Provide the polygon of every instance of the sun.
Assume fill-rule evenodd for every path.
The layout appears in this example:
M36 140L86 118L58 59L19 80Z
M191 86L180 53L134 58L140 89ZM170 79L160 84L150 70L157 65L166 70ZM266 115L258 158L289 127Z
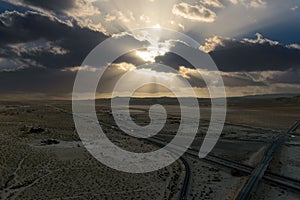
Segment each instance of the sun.
M155 31L151 31L148 33L142 33L144 34L146 39L144 39L150 43L150 44L142 50L136 50L135 52L136 56L147 62L155 63L155 58L159 56L163 56L168 52L169 52L172 45L170 41L168 40L160 40L161 36L161 28L160 24L157 24L151 27L154 29L156 29Z
M147 62L155 63L155 58L159 56L164 56L168 51L169 53L170 46L169 48L168 44L160 43L157 44L148 46L145 50L136 50L135 52L136 56L137 56Z
M136 51L136 55L141 58L145 61L147 62L151 62L153 63L155 62L155 58L158 54L157 55L156 51L150 51L147 50L143 51Z
M161 26L158 24L157 24L152 27L156 29L161 29Z

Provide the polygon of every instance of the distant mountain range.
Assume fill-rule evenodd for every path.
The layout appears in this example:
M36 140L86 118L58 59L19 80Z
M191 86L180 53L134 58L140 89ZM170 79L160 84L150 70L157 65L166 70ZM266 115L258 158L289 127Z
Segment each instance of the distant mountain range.
M272 103L290 103L295 103L299 102L300 104L300 94L266 94L264 95L255 95L239 97L228 97L227 100L228 104L243 103ZM146 97L144 98L132 98L130 99L130 103L137 104L153 104L158 103L176 104L178 103L178 99L174 97ZM210 104L211 100L210 98L198 98L199 103L202 104ZM102 102L109 101L112 99L97 99L96 102ZM181 97L181 99L189 100L192 97ZM127 97L114 97L117 98L129 98Z

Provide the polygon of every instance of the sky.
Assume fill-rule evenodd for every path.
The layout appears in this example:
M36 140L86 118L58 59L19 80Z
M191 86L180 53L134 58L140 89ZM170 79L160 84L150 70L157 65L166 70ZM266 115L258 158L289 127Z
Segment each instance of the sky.
M180 80L186 79L194 89L198 97L205 97L209 96L203 76L210 77L215 72L204 69L197 69L184 58L171 52L186 47L209 54L219 70L224 82L227 96L240 96L266 94L300 93L300 0L189 0L185 1L173 0L51 0L44 1L33 0L0 0L0 99L66 99L71 98L74 81L79 70L94 72L105 66L82 66L84 59L99 44L109 38L130 37L143 45L142 49L126 53L109 65L100 81L96 97L110 97L118 80L129 71L131 72L126 84L129 88L135 84L139 84L150 76L168 80L168 84L181 90L184 97L184 86L180 86ZM182 33L195 40L197 44L188 44L185 39L173 40L164 37L158 38L150 34L143 37L131 34L131 30L143 28L167 29ZM162 87L146 86L141 88L136 92L136 96L172 96L172 92ZM167 68L162 65L170 66L171 70Z

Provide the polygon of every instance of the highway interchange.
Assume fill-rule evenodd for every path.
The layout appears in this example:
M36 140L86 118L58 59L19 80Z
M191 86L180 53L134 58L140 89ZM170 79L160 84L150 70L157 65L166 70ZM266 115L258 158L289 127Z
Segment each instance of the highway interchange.
M275 139L267 144L268 148L265 152L263 157L257 166L255 167L228 159L222 158L216 155L210 154L206 157L202 159L205 162L218 167L222 169L231 170L235 170L248 176L247 181L239 192L235 199L242 200L246 200L251 199L254 192L255 192L258 185L261 180L262 179L266 181L271 184L275 185L281 188L295 192L300 193L300 182L299 180L273 173L267 170L269 164L276 152L285 141L285 138L294 132L300 125L300 119L288 130L286 134L282 134L278 135ZM190 167L188 161L187 163L186 157L190 157L199 159L197 150L190 147L187 151L180 159L185 168L185 174L178 199L183 200L188 199L187 194L189 189L190 179ZM160 147L165 146L164 140L158 137L154 137L146 139L141 139ZM98 122L102 126L110 129L119 130L119 128L103 122ZM48 105L62 112L67 113L72 115L72 113L52 105Z

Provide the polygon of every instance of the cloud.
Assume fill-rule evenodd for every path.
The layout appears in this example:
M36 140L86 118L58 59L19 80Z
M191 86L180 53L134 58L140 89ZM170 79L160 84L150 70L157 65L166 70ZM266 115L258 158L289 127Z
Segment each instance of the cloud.
M214 22L216 18L216 14L211 10L201 5L195 5L195 6L185 3L174 4L172 11L173 14L181 17L195 21L204 22Z
M148 24L149 23L151 23L151 21L150 17L143 14L144 15L141 15L139 19L141 20L139 21L141 21Z
M108 14L105 16L105 21L109 23L110 22L115 21L117 18L117 16Z
M280 45L281 44L277 41L274 41L263 37L263 35L259 33L256 33L256 39L246 38L245 38L241 41L240 42L232 38L226 37L216 36L209 38L205 39L205 43L202 45L200 45L200 50L201 50L207 53L213 51L219 47L224 47L226 46L225 43L233 43L256 44L275 46ZM298 47L297 44L290 44L292 45L287 45L291 48L296 48Z
M225 87L232 88L236 87L249 86L263 86L267 83L260 80L257 80L253 78L246 73L242 72L222 72L220 73L223 79ZM194 69L188 68L184 66L180 66L179 69L179 73L182 77L187 79L193 87L203 88L207 87L205 82L203 78L204 77L208 80L214 80L217 75L215 71L210 71L198 69Z
M38 68L29 68L21 70L6 72L0 72L0 94L16 94L21 93L25 95L25 96L33 93L47 94L48 96L65 95L69 95L72 91L73 84L76 74L77 73L71 72L62 72L58 69Z
M133 16L133 12L129 11L125 13L125 12L118 11L117 13L118 17L118 20L122 21L124 23L128 23L134 21L135 21L135 17Z
M11 49L11 51L20 56L23 54L36 54L40 53L45 52L56 55L64 55L68 53L68 51L50 41L47 41L43 39L38 40L25 43L19 43L7 45L7 47Z
M214 7L219 8L221 8L225 6L218 0L201 0L200 2L205 5Z
M70 52L57 45L53 42L44 40L45 39L39 39L39 40L23 43L8 44L5 48L0 48L0 71L12 71L25 68L32 67L47 67L38 62L35 58L42 55L46 55L54 57L65 55Z
M276 71L284 71L290 69L290 68L299 69L300 65L300 52L299 45L295 44L287 45L282 44L277 41L274 41L263 37L261 34L257 33L256 35L256 39L245 38L239 41L235 39L215 36L216 37L208 38L204 44L200 46L200 49L210 54L220 70L223 71L267 71L271 70Z
M266 5L266 1L264 0L253 0L251 1L250 1L249 5L251 6L249 7L257 8L262 7Z
M111 65L110 65L109 69L111 69L119 71L124 71L124 72L136 69L136 66L131 63L123 62L119 63L114 63Z
M286 46L293 49L299 49L300 51L300 45L298 44L291 44L289 45Z
M299 80L300 74L300 70L298 69L288 69L290 70L282 71L273 71L255 72L250 72L249 74L253 79L258 81L263 82L270 84L274 84L279 83L284 84L288 84L293 85L291 84L300 85L300 78Z
M290 8L292 11L297 11L295 10L299 9L299 6L294 6Z
M78 70L84 70L92 73L99 69L80 65L84 58L94 47L107 38L105 30L99 22L111 26L122 27L133 27L136 23L152 25L159 23L162 27L166 25L165 21L156 21L160 19L173 20L173 27L184 29L192 35L199 34L199 30L211 27L214 23L204 23L191 31L190 20L198 22L214 22L216 18L215 10L224 9L218 15L217 26L221 29L228 27L237 19L241 24L246 24L238 16L249 16L243 11L264 12L264 9L249 9L253 8L262 8L266 5L265 1L253 0L236 0L238 6L229 5L228 0L217 1L199 0L197 5L169 2L168 10L173 9L174 14L179 17L166 18L169 14L153 17L151 8L147 13L137 13L136 9L131 12L127 9L102 11L102 20L95 20L95 15L99 16L100 10L94 7L93 1L85 0L69 0L63 1L53 0L45 1L23 0L6 0L15 4L23 5L22 12L5 12L0 14L0 89L1 93L33 92L37 94L47 93L51 95L64 94L69 95L72 91L73 81ZM298 43L286 45L274 40L266 38L259 33L253 38L236 39L225 37L215 36L207 39L200 49L211 54L221 71L228 93L246 94L293 91L299 90L299 69L300 47ZM126 71L131 70L137 71L138 75L130 81L135 83L136 78L142 78L141 73L160 75L167 77L179 76L188 79L195 88L205 88L205 84L198 72L185 59L168 52L178 41L153 40L152 36L142 35L133 37L141 42L151 53L137 57L135 52L120 57L108 70L102 82L105 87L101 91L105 92L113 89L114 84ZM141 69L137 69L136 65L148 63L140 57L163 64L169 65L174 69L178 70L178 75L160 66L145 66ZM233 15L230 11L230 20L223 24L223 14L227 8L232 10L241 9L239 15ZM214 72L200 71L207 76L212 76ZM258 20L254 16L251 20ZM293 6L289 5L288 9L288 10ZM35 11L25 11L29 9Z
M99 69L98 68L89 66L74 66L76 67L71 67L63 69L60 71L67 72L71 72L84 71L91 72L95 72Z
M209 38L206 39L204 44L199 47L200 49L201 50L207 53L208 53L216 49L216 47L221 46L225 47L224 46L224 43L222 42L226 39L225 38L216 36Z
M142 31L137 31L133 33L129 32L122 32L118 34L116 34L112 36L113 38L130 37L140 42L143 47L143 48L133 51L135 52L135 56L147 62L151 62L153 63L158 60L157 59L158 57L162 57L166 55L173 48L177 45L175 44L180 44L191 47L192 44L188 44L188 43L179 39L177 40L166 38L162 38L165 37L161 35L160 32L152 31L148 31L140 30ZM124 58L128 58L129 55L128 55ZM135 57L131 55L130 55L131 58ZM133 59L136 60L136 58Z
M85 57L94 47L108 37L104 34L79 25L76 21L70 21L70 23L66 23L52 16L40 13L29 11L22 13L15 11L10 12L5 12L0 15L0 43L0 58L2 59L1 66L2 70L8 71L32 67L59 68L64 68L68 67L79 66Z
M246 38L244 38L240 41L235 40L237 39L227 37L215 36L210 38L206 38L204 44L200 45L200 50L201 50L208 53L212 51L217 50L228 47L232 47L236 42L235 46L238 46L244 44L252 45L251 44L256 45L254 44L261 45L276 46L280 46L281 44L277 41L271 40L263 37L263 35L259 33L255 33L256 39ZM297 44L292 44L290 45L286 45L286 47L295 48L299 47L298 46Z
M243 41L247 43L260 44L266 44L271 46L275 46L281 44L277 41L274 41L263 37L263 35L259 33L257 33L255 34L257 38L256 39L252 39L244 38Z
M141 58L147 62L155 62L155 58L159 56L163 56L168 52L169 52L171 47L173 47L172 41L170 40L168 40L164 42L152 42L150 46L149 46L144 50L136 50L136 55Z
M283 84L290 85L296 85L294 86L300 85L300 70L288 70L284 71L264 71L242 72L220 72L223 79L225 87L230 88L242 87L259 86L263 87L266 86L279 85L277 84L285 85ZM178 71L181 76L189 81L193 87L197 87L201 88L206 87L206 85L202 77L204 76L209 79L213 80L216 72L203 70L195 69L188 68L184 66L180 66Z
M63 14L70 16L74 16L78 17L95 15L96 14L100 14L100 12L98 8L92 5L94 4L91 4L97 0L48 0L44 1L34 0L4 0L7 2L11 3L11 4L25 7L45 13L62 15Z
M100 10L92 4L97 0L94 0L49 0L45 1L27 0L4 0L14 5L15 5L24 7L52 17L57 18L68 23L71 19L77 21L77 24L83 27L87 27L96 31L101 31L99 32L107 33L106 29L102 25L101 23L94 23L89 17L96 16L94 15L100 14Z
M247 7L258 8L264 7L267 4L265 0L229 0L232 4L236 4L234 5L240 4Z

